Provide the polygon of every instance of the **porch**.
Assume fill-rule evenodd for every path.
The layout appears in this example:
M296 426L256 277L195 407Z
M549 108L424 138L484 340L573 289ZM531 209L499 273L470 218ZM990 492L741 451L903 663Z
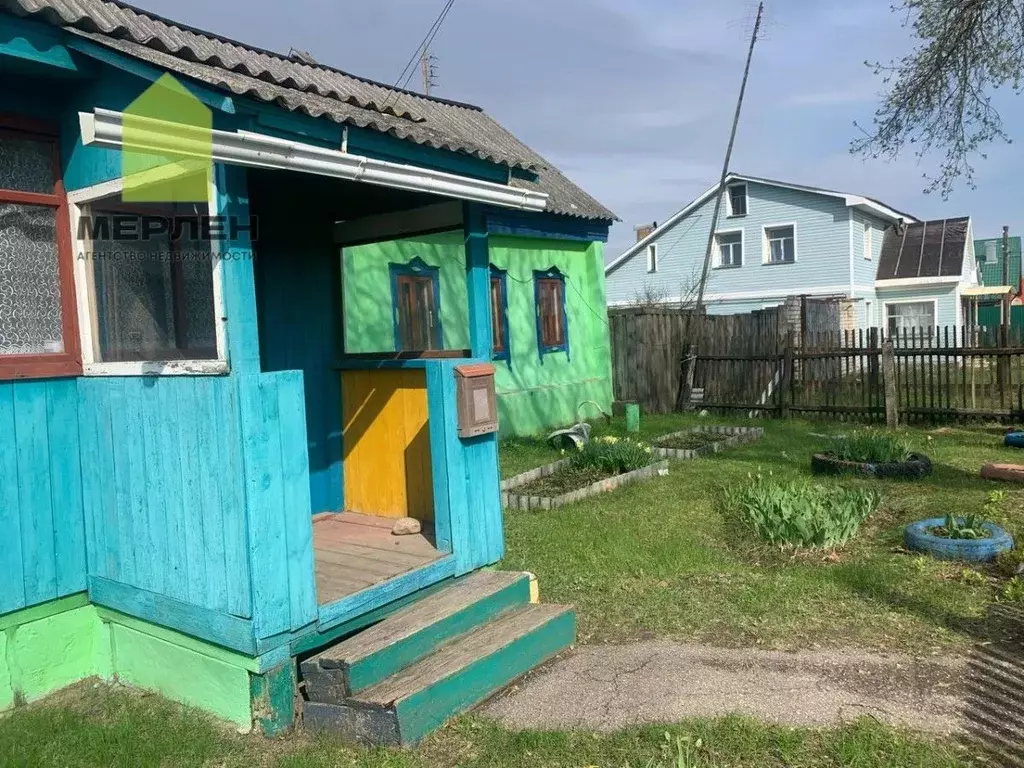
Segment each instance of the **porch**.
M313 538L317 600L320 605L330 604L427 565L444 557L444 553L437 551L432 524L419 534L400 536L392 536L392 522L380 517L349 512L318 515L313 521Z

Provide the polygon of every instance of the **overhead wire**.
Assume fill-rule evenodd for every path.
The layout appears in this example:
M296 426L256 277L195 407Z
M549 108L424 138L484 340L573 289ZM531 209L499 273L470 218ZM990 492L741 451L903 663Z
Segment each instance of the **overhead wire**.
M440 12L431 25L423 39L417 47L396 80L391 91L381 108L382 110L395 103L401 95L399 89L405 89L416 72L415 65L420 59L424 50L430 46L440 29L454 4L455 0L446 0L445 4Z

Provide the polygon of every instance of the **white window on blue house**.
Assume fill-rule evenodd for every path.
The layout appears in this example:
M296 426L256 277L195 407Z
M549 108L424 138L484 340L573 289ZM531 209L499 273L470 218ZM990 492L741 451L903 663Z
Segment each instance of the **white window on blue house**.
M723 232L715 234L719 253L719 267L738 267L742 266L743 258L743 235L742 231L737 231L733 232Z
M766 263L774 264L793 263L795 259L795 225L789 225L764 228L766 246L765 259Z
M740 184L733 184L728 187L727 204L727 216L744 216L748 213L747 196L747 186L744 182Z
M933 299L924 301L918 301L887 303L885 309L887 329L890 336L912 335L916 336L922 333L922 329L934 330L936 323L936 303Z
M655 273L658 269L658 247L656 243L652 243L647 246L647 269L648 273Z
M873 233L871 224L865 221L864 226L863 247L864 251L863 255L866 260L872 260L873 240Z

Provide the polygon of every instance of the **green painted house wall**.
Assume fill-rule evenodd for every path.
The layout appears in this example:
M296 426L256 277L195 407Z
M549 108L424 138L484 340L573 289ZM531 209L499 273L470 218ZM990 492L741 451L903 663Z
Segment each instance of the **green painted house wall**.
M589 399L608 412L612 400L610 349L605 298L602 243L492 235L489 239L490 264L506 271L510 350L510 360L495 360L500 423L502 434L529 434L575 422L578 406ZM457 349L469 347L463 235L460 230L344 248L344 290L345 350L349 353L394 351L394 323L389 263L405 264L415 257L439 269L441 326L445 349ZM533 270L546 270L554 265L565 276L568 352L539 353L533 279ZM592 405L583 414L592 419L597 413Z

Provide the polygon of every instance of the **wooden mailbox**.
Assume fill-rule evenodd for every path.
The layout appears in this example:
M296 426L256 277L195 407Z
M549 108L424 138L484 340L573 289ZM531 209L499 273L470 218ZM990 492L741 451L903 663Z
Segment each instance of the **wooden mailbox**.
M488 363L460 365L456 367L456 391L458 422L458 434L460 438L468 438L498 431L498 419L495 388L495 367Z

